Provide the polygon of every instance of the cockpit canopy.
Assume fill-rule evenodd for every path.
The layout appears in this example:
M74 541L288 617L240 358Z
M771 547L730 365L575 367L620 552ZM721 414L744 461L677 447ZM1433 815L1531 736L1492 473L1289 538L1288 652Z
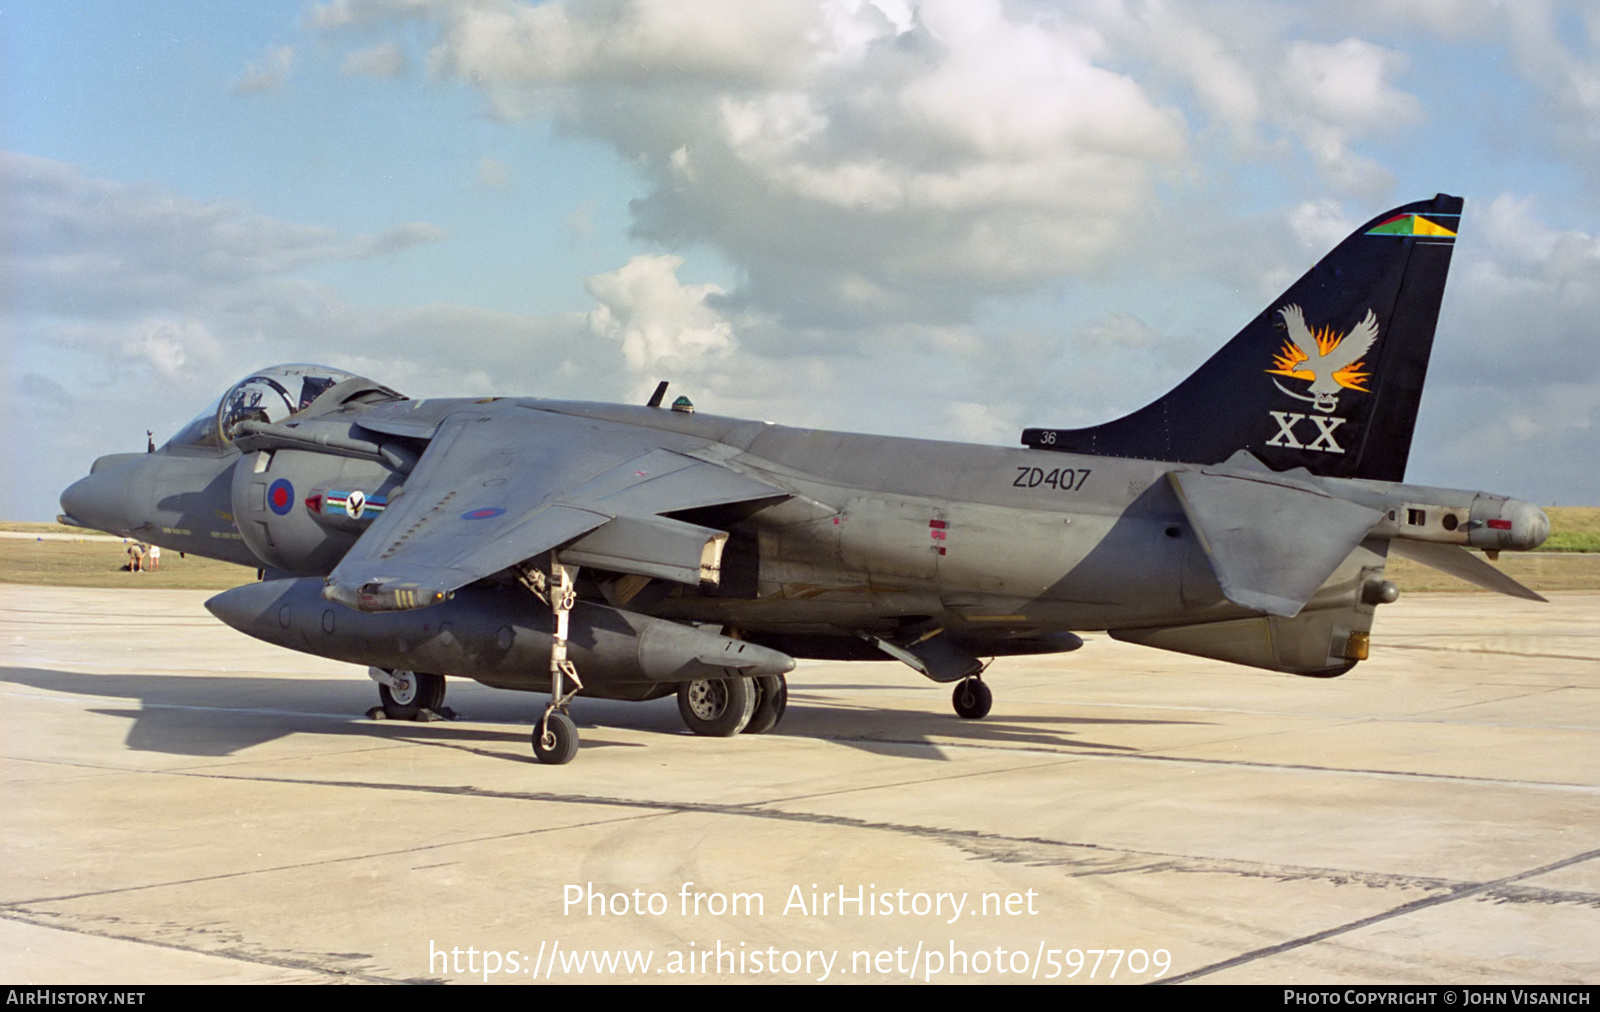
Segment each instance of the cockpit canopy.
M220 450L229 446L235 425L246 420L280 423L301 413L322 393L339 383L358 377L348 372L314 364L285 364L255 372L238 382L169 440L163 449L182 448Z

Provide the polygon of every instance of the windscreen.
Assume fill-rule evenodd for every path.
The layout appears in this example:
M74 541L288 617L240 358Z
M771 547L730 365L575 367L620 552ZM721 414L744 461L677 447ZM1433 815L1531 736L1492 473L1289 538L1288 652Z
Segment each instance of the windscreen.
M320 394L338 383L354 378L353 374L323 366L307 364L279 365L254 373L238 382L169 440L165 448L184 448L222 450L230 443L235 427L241 422L251 420L273 423L285 421L307 408Z

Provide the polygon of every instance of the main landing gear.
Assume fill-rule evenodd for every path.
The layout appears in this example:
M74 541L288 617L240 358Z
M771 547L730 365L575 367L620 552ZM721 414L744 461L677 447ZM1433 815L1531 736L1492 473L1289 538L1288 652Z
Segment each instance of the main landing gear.
M783 675L748 678L702 679L679 684L678 695L679 714L689 730L699 736L730 737L741 733L760 734L770 731L781 719L787 706L787 684Z
M446 687L445 678L437 674L400 669L387 669L369 668L369 676L378 682L382 714L387 719L395 720L440 719Z
M752 680L757 690L755 707L750 720L743 730L744 734L763 734L775 728L785 714L787 703L787 684L784 675L758 677Z

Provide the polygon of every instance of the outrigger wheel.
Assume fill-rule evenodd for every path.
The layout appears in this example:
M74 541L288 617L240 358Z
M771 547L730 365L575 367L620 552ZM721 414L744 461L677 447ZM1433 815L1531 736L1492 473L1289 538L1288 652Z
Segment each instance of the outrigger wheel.
M965 719L981 719L990 712L993 700L992 692L979 676L972 676L957 683L952 696L953 707L958 716Z

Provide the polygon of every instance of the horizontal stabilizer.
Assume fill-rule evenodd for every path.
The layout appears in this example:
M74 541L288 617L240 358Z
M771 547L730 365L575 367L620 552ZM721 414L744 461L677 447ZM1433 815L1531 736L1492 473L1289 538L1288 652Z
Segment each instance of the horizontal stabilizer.
M1294 617L1382 517L1381 512L1331 496L1320 489L1270 472L1207 469L1169 472L1168 477L1205 552L1226 599L1242 607L1284 617Z
M1485 589L1515 597L1542 602L1546 599L1479 557L1460 546L1431 542L1396 539L1391 542L1390 553L1410 559Z

